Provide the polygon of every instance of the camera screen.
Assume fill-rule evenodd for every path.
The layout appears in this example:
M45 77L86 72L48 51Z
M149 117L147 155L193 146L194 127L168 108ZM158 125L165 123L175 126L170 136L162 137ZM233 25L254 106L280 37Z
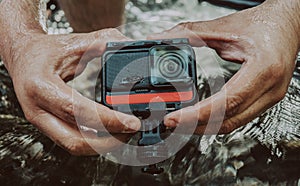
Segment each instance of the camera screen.
M112 53L106 56L105 69L106 73L106 88L109 90L113 89L116 90L125 90L132 89L133 85L141 87L144 85L150 84L148 78L150 76L149 67L149 51L145 52L132 52L130 53L126 52L126 54L122 52Z

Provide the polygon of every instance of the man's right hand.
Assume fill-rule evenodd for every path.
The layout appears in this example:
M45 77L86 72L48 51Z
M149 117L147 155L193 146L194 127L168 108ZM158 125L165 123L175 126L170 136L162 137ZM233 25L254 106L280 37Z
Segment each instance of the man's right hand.
M119 145L128 138L129 134L119 134L119 138L109 137L99 137L94 133L89 132L83 133L79 130L78 125L82 125L99 131L107 129L113 133L132 133L137 131L140 127L140 122L137 118L111 110L84 97L67 85L66 82L74 78L76 70L82 72L87 64L79 62L83 54L88 51L88 58L98 57L104 52L107 41L123 41L128 39L115 29L106 29L88 34L48 35L41 33L27 33L22 35L4 55L5 60L5 64L13 80L15 91L27 119L42 132L63 148L75 155L91 155L97 152L106 152ZM90 59L82 59L87 61Z

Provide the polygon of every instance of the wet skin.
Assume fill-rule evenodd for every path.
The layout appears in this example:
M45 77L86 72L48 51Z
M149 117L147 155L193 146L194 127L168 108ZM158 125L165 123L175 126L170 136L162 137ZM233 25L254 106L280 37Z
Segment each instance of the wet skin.
M112 132L134 132L139 129L140 123L137 118L110 110L85 98L64 83L73 78L77 67L80 72L84 70L86 63L78 63L84 52L89 51L89 58L102 55L107 41L123 41L128 39L114 29L106 29L86 34L55 35L55 36L46 35L36 18L38 17L38 0L26 0L14 2L3 0L0 5L0 36L1 40L0 51L12 79L17 96L27 119L59 145L71 153L78 155L88 155L97 153L90 146L97 147L97 151L106 152L120 145L120 141L112 137L99 138L94 133L88 132L84 136L80 133L77 123L99 130L103 130L104 126ZM292 75L295 64L295 59L299 46L299 15L300 4L298 0L268 0L263 5L212 21L205 22L183 23L161 34L149 36L151 39L172 37L188 37L193 45L197 47L203 46L204 42L210 47L216 50L222 58L244 64L241 69L223 88L219 93L191 107L170 114L165 117L165 125L172 127L182 124L188 125L191 121L197 120L200 124L195 133L228 133L250 121L283 98ZM129 138L127 134L118 136L123 140ZM217 109L211 112L213 104ZM210 116L212 121L207 125ZM192 30L196 34L190 34ZM93 114L96 110L99 114Z
M242 67L218 93L205 100L200 102L195 105L167 115L164 120L166 125L170 127L174 127L178 125L187 125L197 120L199 124L195 132L201 134L230 133L235 129L246 124L281 100L285 95L295 67L295 62L299 46L300 14L300 2L296 0L289 0L285 1L275 0L270 0L257 7L239 12L234 14L211 21L201 22L189 22L180 24L171 29L156 35L149 36L150 39L187 37L194 47L207 46L214 49L223 59L242 64Z
M82 96L65 83L74 77L75 72L82 71L89 59L81 59L82 55L87 51L90 59L94 57L101 56L105 49L106 42L111 41L124 41L128 39L115 29L106 29L86 34L52 35L47 35L42 29L36 18L38 17L37 10L38 1L31 0L14 2L3 0L0 6L1 10L1 20L2 29L0 30L1 46L1 50L5 65L14 83L14 88L27 120L33 124L42 132L63 148L75 155L87 155L96 154L95 150L98 152L106 152L121 145L131 135L125 134L118 134L117 138L111 137L99 137L94 133L89 131L81 133L78 128L78 124L98 130L103 131L105 127L112 132L119 133L130 133L134 132L140 128L140 121L134 117L113 111Z

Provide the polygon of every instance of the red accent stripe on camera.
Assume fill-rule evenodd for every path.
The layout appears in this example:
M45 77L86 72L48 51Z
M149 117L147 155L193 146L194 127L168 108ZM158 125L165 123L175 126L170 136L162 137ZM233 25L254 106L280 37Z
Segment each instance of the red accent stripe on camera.
M193 91L190 91L186 92L176 92L156 93L143 94L123 95L117 95L111 96L107 95L106 98L106 102L111 105L128 104L138 104L154 102L180 102L192 100L193 96Z

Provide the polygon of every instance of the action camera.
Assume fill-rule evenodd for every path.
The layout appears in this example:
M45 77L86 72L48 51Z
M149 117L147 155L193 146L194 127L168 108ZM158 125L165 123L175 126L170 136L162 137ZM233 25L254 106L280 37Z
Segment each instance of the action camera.
M140 161L145 162L149 160L154 160L161 161L167 159L167 150L164 143L160 135L163 130L163 117L170 112L195 104L198 100L196 87L196 75L195 54L187 39L168 39L164 40L131 41L125 42L113 42L107 43L107 47L105 52L102 57L102 71L100 77L102 93L101 94L102 104L114 110L133 115L141 119L142 127L141 138L137 145L146 147L137 152ZM149 166L146 171L156 173L160 171L157 167ZM158 146L151 146L154 144L158 144Z
M195 57L194 52L187 39L171 39L169 40L135 41L125 42L111 42L107 44L107 48L102 58L102 103L112 109L127 113L133 114L144 119L147 118L151 110L166 112L174 111L197 102Z

